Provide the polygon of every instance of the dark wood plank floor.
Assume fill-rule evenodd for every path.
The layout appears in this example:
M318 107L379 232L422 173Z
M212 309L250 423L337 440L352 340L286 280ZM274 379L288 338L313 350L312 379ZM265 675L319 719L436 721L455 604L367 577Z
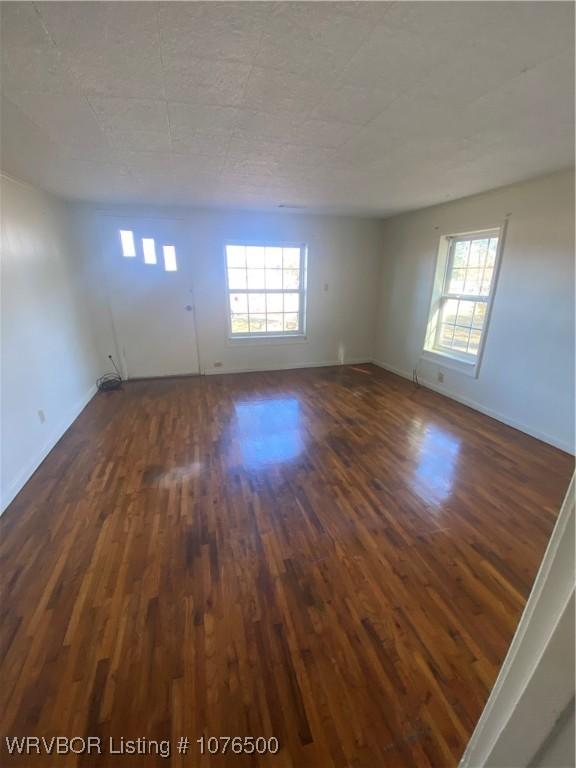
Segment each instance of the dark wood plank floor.
M301 768L415 766L456 766L487 698L522 611L573 468L573 458L456 403L370 366L133 382L120 392L97 395L0 520L4 599L2 605L2 735L191 738L188 756L8 757L3 744L2 764L33 766L271 766ZM277 756L199 756L196 738L203 736L277 736L281 747Z

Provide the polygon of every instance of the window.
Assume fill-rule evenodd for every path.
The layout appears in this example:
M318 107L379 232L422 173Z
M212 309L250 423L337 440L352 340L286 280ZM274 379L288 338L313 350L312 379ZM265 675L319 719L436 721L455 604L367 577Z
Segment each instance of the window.
M304 334L305 322L306 250L304 245L270 245L226 244L226 263L230 336L235 337L264 336L298 336Z
M155 246L155 241L151 238L143 238L142 243L144 259L144 263L149 264L156 264L157 262Z
M487 327L491 299L493 294L500 250L501 230L496 229L472 233L443 237L440 246L435 282L424 350L428 353L454 359L475 372L478 364Z
M119 230L123 257L137 257L136 246L136 241L133 230ZM156 250L156 244L154 238L146 237L141 238L143 260L146 265L156 265L158 261ZM163 245L162 249L164 264L164 270L167 272L174 272L178 271L175 245Z
M174 245L164 245L163 247L164 263L165 271L177 271L176 251Z
M136 255L135 245L133 232L129 230L120 230L120 235L123 257L135 257Z

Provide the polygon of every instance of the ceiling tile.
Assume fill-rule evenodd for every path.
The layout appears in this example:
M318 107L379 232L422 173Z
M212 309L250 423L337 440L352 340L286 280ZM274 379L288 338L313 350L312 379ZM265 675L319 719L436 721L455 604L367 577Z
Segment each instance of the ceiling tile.
M446 41L443 36L434 37L423 34L415 35L400 31L391 30L384 25L375 29L370 37L352 58L342 74L342 82L349 85L401 92L420 80L449 55Z
M197 130L208 132L212 131L223 132L234 130L238 112L234 107L229 107L169 102L168 107L171 134L173 138L186 135Z
M267 21L255 61L255 65L306 76L310 75L317 79L333 80L336 71L344 65L371 33L372 26L367 22L338 13L338 4L317 3L308 5L304 3L279 3Z
M242 100L247 80L251 70L250 65L204 59L196 59L188 57L181 57L163 56L165 84L165 91L168 99L200 104L219 105L238 105Z
M171 139L172 151L177 154L208 155L215 157L221 157L225 155L232 135L230 132L217 132L197 131L187 132Z
M7 91L12 93L25 92L44 94L48 93L61 94L81 94L80 84L74 75L66 59L60 51L49 44L41 46L2 46L2 87Z
M388 89L371 88L338 84L325 93L318 104L311 113L314 118L345 123L362 125L370 121L384 110L399 94L392 83Z
M103 129L109 131L129 131L133 130L162 132L168 130L168 116L166 102L162 100L90 96L89 101Z
M215 157L199 154L197 155L184 155L176 157L172 155L172 177L184 180L192 181L199 175L208 175L214 177L218 176L223 167L223 157Z
M117 52L123 51L127 56L136 52L140 49L158 48L159 41L157 11L159 6L153 2L108 2L105 0L84 2L41 2L34 4L51 38L58 47L71 52L113 50Z
M65 53L70 63L70 67L88 96L108 96L149 99L164 99L164 84L160 57L158 49L142 48L131 51L124 51L120 48L115 47L108 50L102 50L95 48L81 50L73 54Z
M249 3L209 2L176 3L167 2L161 4L158 11L163 56L174 59L205 58L236 62L250 63L257 52L265 21L272 10L272 3L260 2Z
M325 87L313 79L277 70L254 67L251 72L246 88L242 105L263 111L309 112L316 105Z
M119 149L126 149L139 151L160 152L170 150L170 139L168 131L162 132L131 130L133 131L107 131L106 136L107 140L111 147Z
M311 147L328 148L335 148L339 147L356 133L358 129L356 125L347 124L315 119L306 119L301 122L291 136L289 143L296 144L300 144Z
M0 8L0 37L2 48L17 46L18 47L46 47L51 45L51 41L40 19L33 2L3 2Z
M298 129L303 117L295 112L267 112L246 108L238 108L233 125L237 134L248 140L255 137L281 143L289 141Z
M106 140L97 123L94 115L87 101L82 97L58 94L41 94L24 92L19 94L12 95L12 100L36 125L45 130L52 141L61 144L68 144L78 146L106 146Z

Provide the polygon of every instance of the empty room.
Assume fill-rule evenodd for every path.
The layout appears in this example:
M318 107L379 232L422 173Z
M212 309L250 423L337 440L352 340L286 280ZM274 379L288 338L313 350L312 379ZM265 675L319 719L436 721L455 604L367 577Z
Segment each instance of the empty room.
M570 2L142 2L1 2L1 277L0 765L27 768L228 768L574 768L574 477L575 429L574 4Z

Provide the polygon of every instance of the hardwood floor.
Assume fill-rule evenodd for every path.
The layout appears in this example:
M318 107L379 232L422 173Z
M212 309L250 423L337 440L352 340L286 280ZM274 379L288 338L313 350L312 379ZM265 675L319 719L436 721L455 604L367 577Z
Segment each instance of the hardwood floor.
M31 766L271 766L285 768L456 766L474 727L512 637L573 470L572 457L445 398L370 366L132 382L121 391L96 396L0 520L3 582L1 736L100 736L106 753L109 739L172 739L170 760L155 755L9 756L3 743L1 764ZM200 755L196 739L202 736L277 736L281 749L275 756ZM187 756L175 754L179 736L191 738Z

